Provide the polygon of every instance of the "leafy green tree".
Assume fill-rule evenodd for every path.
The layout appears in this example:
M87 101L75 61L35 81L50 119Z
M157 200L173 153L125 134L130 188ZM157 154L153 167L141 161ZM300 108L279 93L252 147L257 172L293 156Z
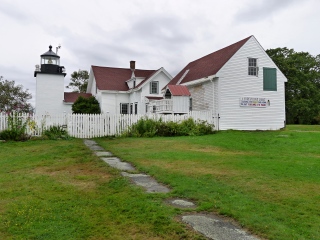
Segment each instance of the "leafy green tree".
M282 48L278 48L274 49L270 49L266 50L267 53L287 78L288 80L285 87L286 113L287 123L292 124L316 124L320 123L320 55L313 56L307 52L295 52L294 49Z
M73 113L86 114L100 114L101 112L99 103L94 96L88 97L90 98L85 98L81 96L73 103L72 108Z
M0 112L11 112L13 111L29 113L32 112L33 108L31 104L26 101L31 100L32 96L28 91L28 89L24 90L22 85L15 85L15 81L4 80L4 79L1 75L0 78Z
M88 71L79 69L78 71L74 71L71 75L71 81L67 87L67 88L71 89L69 88L73 89L73 92L76 92L85 93L87 88L89 76Z

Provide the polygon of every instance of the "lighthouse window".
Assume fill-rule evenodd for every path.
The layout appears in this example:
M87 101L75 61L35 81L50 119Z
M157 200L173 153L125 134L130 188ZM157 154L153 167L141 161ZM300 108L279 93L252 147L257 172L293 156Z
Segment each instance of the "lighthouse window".
M42 59L42 64L50 64L59 65L59 59L49 57L45 57L43 58Z

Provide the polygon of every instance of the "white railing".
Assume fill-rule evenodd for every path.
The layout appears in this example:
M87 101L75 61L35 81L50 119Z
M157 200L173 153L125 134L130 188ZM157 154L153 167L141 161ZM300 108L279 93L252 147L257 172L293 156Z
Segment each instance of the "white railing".
M150 101L149 108L149 112L154 113L172 112L173 110L173 100L171 99L162 99L160 100L155 100L151 102Z
M214 124L212 112L205 112L195 111L182 115L166 114L168 115L159 114L137 115L130 114L122 115L96 114L64 114L52 116L48 115L36 115L20 114L19 116L25 121L27 121L27 133L33 136L40 136L44 130L49 128L51 126L61 126L65 128L70 136L78 138L90 138L106 136L116 136L122 134L130 126L142 118L148 118L157 120L161 120L165 122L171 121L178 122L185 119L192 118L197 121L205 121L210 124ZM8 123L8 115L0 113L0 131L7 129Z

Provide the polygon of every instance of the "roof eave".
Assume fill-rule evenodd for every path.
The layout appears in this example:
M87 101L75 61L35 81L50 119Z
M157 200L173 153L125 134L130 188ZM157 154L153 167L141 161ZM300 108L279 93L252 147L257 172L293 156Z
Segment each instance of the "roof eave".
M134 89L140 90L144 85L145 85L149 82L157 75L161 72L163 72L170 80L170 81L172 80L172 76L162 67L159 69L149 78L142 84L138 87Z
M215 74L216 75L213 75L199 79L190 81L185 83L180 84L180 85L189 86L200 84L204 82L211 81L216 78L217 78L219 77Z
M129 91L125 91L113 90L99 90L99 92L104 93L129 93Z

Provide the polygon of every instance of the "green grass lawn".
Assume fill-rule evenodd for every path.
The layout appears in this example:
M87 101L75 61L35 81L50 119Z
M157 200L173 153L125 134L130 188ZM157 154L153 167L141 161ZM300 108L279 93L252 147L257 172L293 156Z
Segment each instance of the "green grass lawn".
M216 212L236 219L241 225L262 237L270 239L320 239L320 126L288 126L285 131L261 132L223 131L213 135L196 137L150 138L101 138L96 140L101 146L127 161L131 162L141 171L152 175L158 180L170 186L173 192L166 194L147 194L137 187L133 186L115 170L109 167L89 150L80 139L64 141L37 141L0 143L0 239L197 239L201 238L182 224L173 219L184 211L163 204L164 199L172 197L181 197L193 200L198 204L197 212Z
M196 234L189 230L181 223L173 219L180 211L176 209L164 206L163 202L164 194L145 194L141 189L131 186L127 180L121 177L118 171L110 168L87 148L80 139L65 141L37 141L0 143L0 239L119 239L201 239Z
M101 145L121 158L134 164L139 170L150 174L173 189L171 196L184 197L195 201L199 204L198 212L216 212L236 219L242 226L263 237L270 239L320 239L320 126L288 126L286 130L265 132L223 131L213 135L197 137L151 138L139 138L101 139L97 140Z

